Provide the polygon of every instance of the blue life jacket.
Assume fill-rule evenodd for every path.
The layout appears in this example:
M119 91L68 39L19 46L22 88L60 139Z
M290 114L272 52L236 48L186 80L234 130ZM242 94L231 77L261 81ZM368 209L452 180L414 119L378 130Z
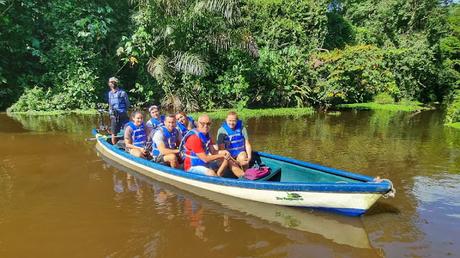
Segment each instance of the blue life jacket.
M124 95L126 95L125 91L121 89L118 88L116 92L109 91L108 94L108 101L110 109L115 110L120 113L124 113L127 112L128 107L128 103L127 103L125 98Z
M191 167L192 166L203 166L207 167L208 164L199 158L196 154L196 153L186 147L185 144L188 138L193 135L197 135L201 141L204 150L206 155L210 155L210 148L211 140L209 136L204 134L200 132L196 129L192 129L184 136L181 142L181 144L179 148L184 155L185 156L185 160L190 160Z
M162 131L164 137L163 140L163 142L166 148L171 149L176 149L177 136L179 132L178 132L176 128L173 129L173 132L169 132L167 128L164 126L162 126L157 129ZM151 155L153 156L151 157L156 157L160 155L161 154L155 142L153 142Z
M226 136L224 141L226 150L230 152L231 156L234 157L238 156L238 154L244 151L245 151L245 140L244 136L242 132L243 128L242 121L238 120L236 125L234 129L231 129L225 121L222 125L222 129L223 127L227 133L227 136Z
M190 123L194 129L195 127L196 129L195 122L192 116L187 116L189 121L189 125Z
M151 128L156 129L164 125L164 119L165 119L164 115L161 115L159 119L155 118L151 118L147 123L148 123L153 127Z
M127 122L127 126L131 127L133 131L132 132L131 136L132 142L133 145L137 147L145 147L146 139L147 139L146 134L143 122L140 126L136 126L133 122L129 122L128 124Z
M183 138L188 132L189 132L188 127L183 124L184 123L178 122L177 123L177 128L181 133ZM195 129L195 126L193 118L190 116L188 116L189 124L190 125L191 123L193 129L194 127Z

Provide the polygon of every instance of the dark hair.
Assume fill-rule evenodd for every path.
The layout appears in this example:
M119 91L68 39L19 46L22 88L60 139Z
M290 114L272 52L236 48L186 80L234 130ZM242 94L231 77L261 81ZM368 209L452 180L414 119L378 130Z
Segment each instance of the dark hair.
M165 116L165 121L166 119L167 118L173 118L175 121L176 119L174 114L169 114Z
M177 116L179 114L185 116L183 117L187 117L187 114L183 111L179 111L181 112L177 112Z
M132 119L138 114L142 114L140 115L144 116L142 112L137 110L135 112L134 110L131 114L131 119Z
M236 112L234 111L229 111L227 115L227 117L231 115L233 115L237 117L238 120L238 116Z

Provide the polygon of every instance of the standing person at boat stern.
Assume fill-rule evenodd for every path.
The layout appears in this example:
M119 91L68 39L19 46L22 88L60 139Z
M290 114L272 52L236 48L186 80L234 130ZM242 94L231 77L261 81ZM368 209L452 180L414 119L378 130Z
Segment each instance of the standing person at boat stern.
M227 150L230 154L233 159L235 159L238 164L233 164L230 161L230 166L232 170L235 174L241 174L242 172L240 166L242 166L246 170L252 157L252 147L249 141L247 131L243 124L241 120L239 120L236 112L230 111L227 116L226 120L219 129L217 135L217 143L220 150Z
M108 82L108 85L110 89L108 93L109 114L110 114L111 125L110 127L112 138L112 144L116 144L118 140L116 136L120 131L123 126L128 122L129 122L129 118L127 112L130 104L127 93L123 90L118 87L118 79L114 77L111 77Z

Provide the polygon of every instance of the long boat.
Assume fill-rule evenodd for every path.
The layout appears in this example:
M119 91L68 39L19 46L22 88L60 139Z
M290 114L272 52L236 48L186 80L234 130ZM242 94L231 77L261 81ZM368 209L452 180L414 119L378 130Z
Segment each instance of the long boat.
M304 232L313 235L308 239L312 240L314 235L320 236L337 244L366 249L371 249L372 247L362 221L358 218L337 215L332 213L318 211L312 212L308 209L302 209L250 201L197 188L184 184L170 184L149 178L116 162L101 155L102 160L107 164L117 169L114 176L120 173L125 173L130 174L135 181L136 186L141 188L144 183L154 190L154 195L162 191L170 193L181 201L188 199L206 209L226 215L238 220L244 221L256 228L265 228L283 235L287 238L293 240L298 239L297 231ZM119 177L123 182L128 177Z
M395 190L390 180L376 180L376 178L327 167L290 158L262 152L258 152L263 163L271 168L270 174L257 180L246 180L222 177L214 177L190 173L144 159L133 156L117 146L110 143L108 136L99 133L94 128L93 133L97 142L96 147L99 152L108 158L145 176L174 185L180 183L209 191L253 201L285 206L311 208L331 211L350 216L359 216L365 213L379 198L394 195Z

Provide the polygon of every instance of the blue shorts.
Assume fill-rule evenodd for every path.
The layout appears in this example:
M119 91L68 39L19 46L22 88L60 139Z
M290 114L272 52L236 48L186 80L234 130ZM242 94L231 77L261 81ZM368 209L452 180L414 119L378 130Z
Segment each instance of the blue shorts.
M187 171L188 172L205 175L207 175L206 173L208 169L216 170L219 168L219 164L216 162L214 161L209 163L208 162L207 166L194 166L190 167Z

